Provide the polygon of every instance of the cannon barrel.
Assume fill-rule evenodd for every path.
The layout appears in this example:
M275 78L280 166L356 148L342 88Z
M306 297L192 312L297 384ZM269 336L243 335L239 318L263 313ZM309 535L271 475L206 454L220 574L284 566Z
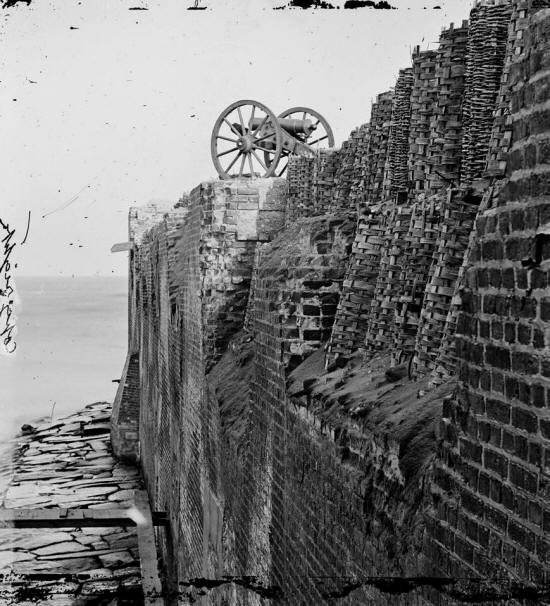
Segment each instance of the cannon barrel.
M307 119L303 120L299 119L282 118L278 118L278 123L284 130L293 135L301 134L309 136L316 128L312 121ZM262 124L263 120L259 118L254 118L250 121L249 128L254 129L258 128Z

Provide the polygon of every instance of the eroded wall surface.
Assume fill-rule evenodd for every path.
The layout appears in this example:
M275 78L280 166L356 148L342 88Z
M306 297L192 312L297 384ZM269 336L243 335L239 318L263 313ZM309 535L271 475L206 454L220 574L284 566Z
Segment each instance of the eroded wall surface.
M461 299L456 341L459 387L455 398L445 406L442 422L443 439L434 490L434 514L431 545L440 570L485 575L489 573L512 579L526 579L536 585L547 581L549 573L549 473L548 462L550 427L548 412L550 379L548 290L549 224L550 220L548 150L550 123L548 118L549 84L547 67L550 48L550 10L544 10L534 16L525 32L524 44L528 50L523 60L513 65L510 71L513 135L508 165L508 178L503 188L494 195L490 207L476 222L475 239Z
M456 604L468 599L539 599L550 572L547 452L550 448L548 324L549 188L548 68L550 15L545 0L489 0L476 3L469 21L443 30L438 49L413 52L412 65L400 71L395 88L376 97L369 123L356 128L342 147L289 161L287 180L227 180L201 184L177 208L136 210L129 220L135 246L130 258L130 353L139 359L139 455L154 508L169 513L170 533L158 532L175 602L191 598L206 604L331 604Z

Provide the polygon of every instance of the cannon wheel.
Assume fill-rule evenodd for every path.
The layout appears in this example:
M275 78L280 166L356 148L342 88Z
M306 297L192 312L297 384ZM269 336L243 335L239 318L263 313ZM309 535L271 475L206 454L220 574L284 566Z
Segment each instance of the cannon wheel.
M294 135L294 137L314 150L328 147L329 148L333 147L335 143L333 132L327 120L318 112L310 108L300 106L291 108L279 114L278 118L294 118L303 120L310 119L317 128L307 136L303 135ZM282 176L286 170L288 162L288 153L283 153L283 157L287 158L276 176ZM268 158L264 156L266 162ZM281 166L281 161L278 166Z
M221 179L236 177L250 176L269 177L274 174L283 150L283 133L275 115L268 107L259 102L251 100L240 100L227 107L218 118L214 126L211 139L211 152L213 161ZM249 127L254 119L262 120L255 128ZM238 173L230 174L230 170L238 165Z

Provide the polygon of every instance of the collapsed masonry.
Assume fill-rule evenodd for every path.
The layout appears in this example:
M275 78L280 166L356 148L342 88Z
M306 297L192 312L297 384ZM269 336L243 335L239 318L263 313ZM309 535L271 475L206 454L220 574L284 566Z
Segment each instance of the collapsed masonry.
M473 599L538 597L550 574L550 413L549 295L550 212L550 2L538 0L487 0L474 6L469 21L442 32L438 50L413 52L412 66L400 71L395 88L376 97L369 123L356 129L340 149L290 160L287 179L242 180L202 183L175 209L133 209L130 224L129 356L113 412L113 443L120 456L139 457L154 508L170 514L171 536L159 535L173 595L201 596L205 603L258 604L265 597L293 604L323 604L335 599L348 604L453 604L468 596ZM426 577L417 581L376 581L388 577Z

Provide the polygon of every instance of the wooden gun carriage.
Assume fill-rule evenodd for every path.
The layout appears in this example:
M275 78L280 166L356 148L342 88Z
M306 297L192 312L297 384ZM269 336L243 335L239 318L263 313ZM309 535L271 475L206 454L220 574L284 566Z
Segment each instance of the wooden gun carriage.
M226 108L217 119L212 133L211 144L212 159L221 179L237 177L262 177L281 176L286 170L289 155L312 156L318 148L334 147L334 138L331 128L325 118L313 109L302 107L295 107L287 110L277 116L266 106L259 102L251 100L243 100L235 102Z

